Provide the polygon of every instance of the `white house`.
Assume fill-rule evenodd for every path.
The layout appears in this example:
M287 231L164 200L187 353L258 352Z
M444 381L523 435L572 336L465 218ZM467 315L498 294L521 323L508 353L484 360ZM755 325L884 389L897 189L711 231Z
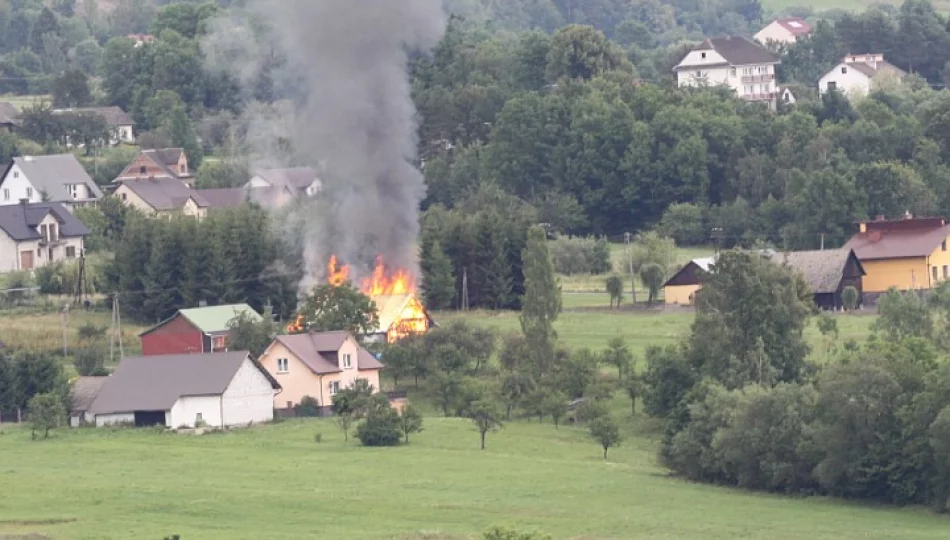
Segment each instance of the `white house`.
M740 98L747 101L764 102L774 107L777 95L776 78L776 69L780 62L777 56L761 45L741 36L707 39L702 43L692 48L674 69L679 87L726 86L734 90Z
M904 71L885 61L883 54L849 54L840 62L819 79L819 93L823 95L832 90L836 90L849 97L865 96L882 83L891 82L897 85L906 74Z
M124 110L116 106L110 107L71 108L65 109L54 109L52 113L57 115L80 114L94 114L100 116L106 123L112 132L112 136L109 145L116 145L120 143L135 144L134 127L134 122Z
M770 42L784 43L789 44L796 42L800 37L810 33L812 29L811 25L801 18L793 17L775 19L754 35L754 39L763 44Z
M49 202L60 203L69 210L78 207L93 204L104 196L102 192L73 154L62 154L58 155L16 157L7 167L0 179L0 206L20 204L22 199L32 203Z
M84 238L90 233L89 229L61 205L56 203L23 203L16 205L0 206L0 273L15 271L28 271L54 262L73 260L81 257L84 249Z
M170 428L189 427L225 428L272 421L274 397L282 389L275 379L244 351L215 353L148 356L124 358L115 371L102 386L94 400L85 413L85 421L99 427L119 424L139 426L163 425Z
M254 199L260 204L267 206L279 206L293 200L304 197L313 197L321 192L323 185L316 171L310 167L300 167L296 168L276 169L263 169L258 171L244 187L255 194Z

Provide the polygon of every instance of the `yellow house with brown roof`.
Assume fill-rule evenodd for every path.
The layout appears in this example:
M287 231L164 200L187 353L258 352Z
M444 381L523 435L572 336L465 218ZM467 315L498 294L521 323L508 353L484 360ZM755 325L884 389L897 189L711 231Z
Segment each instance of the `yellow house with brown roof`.
M918 218L909 217L898 220L887 220L881 219L861 223L859 230L844 247L853 250L867 274L863 277L863 288L865 293L882 293L893 287L901 290L931 289L950 277L950 252L947 247L950 236L950 226L941 218Z

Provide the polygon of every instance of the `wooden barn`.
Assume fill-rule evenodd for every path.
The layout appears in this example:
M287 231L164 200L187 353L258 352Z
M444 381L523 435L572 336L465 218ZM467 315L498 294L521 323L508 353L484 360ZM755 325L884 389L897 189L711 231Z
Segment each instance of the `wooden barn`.
M261 316L246 304L211 306L179 310L175 315L140 334L143 355L197 354L228 351L229 322L242 314L257 322L262 320Z
M862 279L866 274L863 266L852 249L843 248L835 250L826 250L787 252L777 252L772 255L772 261L781 264L785 264L802 275L813 293L815 305L825 310L836 310L844 307L841 297L842 291L849 286L856 287L860 299L863 293Z
M715 261L715 257L705 257L691 260L670 278L664 285L664 298L666 304L690 305L694 303L695 294L701 287L701 283L710 270Z

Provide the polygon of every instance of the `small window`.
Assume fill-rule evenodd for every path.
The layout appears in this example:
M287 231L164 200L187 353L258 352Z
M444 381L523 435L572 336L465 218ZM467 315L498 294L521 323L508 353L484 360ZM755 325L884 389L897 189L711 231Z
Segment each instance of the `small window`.
M293 407L294 406L292 401L287 401L286 404L286 408L288 409L292 409Z
M141 175L145 175L147 172L147 167L143 165L142 167L141 165L139 170Z
M707 53L703 52L701 54L701 58L704 59L706 59L707 55Z
M947 251L947 241L946 239L942 242L941 246L941 250L943 251Z
M730 70L730 76L735 77L737 73L737 71L735 67L732 67Z
M278 373L289 373L289 362L287 358L279 358L277 361L277 369Z
M216 350L225 350L227 346L227 336L215 336L213 342L213 348Z
M343 357L343 369L347 369L352 367L351 356L350 354L344 354Z
M76 257L76 251L75 247L71 246L67 246L65 251L66 255L66 257L71 259Z
M9 201L10 199L10 193L9 189L4 189L3 192L3 197L5 201Z
M15 178L19 178L19 173L18 171L14 171L13 176Z
M122 201L126 201L127 199L127 195L126 193L122 193L120 196L120 197Z
M27 187L26 190L26 196L28 199L32 199L33 195L33 191L31 187Z
M943 271L943 278L946 279L950 276L950 267L947 266L949 265L943 265L942 269Z
M196 415L196 419L195 421L196 425L203 422L203 414L200 412L199 411Z
M697 78L701 78L702 76L702 72L697 70L695 75Z
M934 282L938 281L938 269L935 265L933 268L932 266L932 272L933 280Z
M330 394L332 395L336 395L339 391L340 384L339 381L334 381L329 384L330 390Z
M837 89L837 86L835 81L829 81L827 84L827 90L829 91L833 91Z
M847 74L847 67L841 67L841 73L843 74Z

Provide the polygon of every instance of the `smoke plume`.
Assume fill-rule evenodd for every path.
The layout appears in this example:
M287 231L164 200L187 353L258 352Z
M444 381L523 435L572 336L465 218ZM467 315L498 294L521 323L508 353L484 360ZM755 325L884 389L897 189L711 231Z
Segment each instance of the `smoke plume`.
M366 274L377 254L390 264L416 270L415 244L418 233L418 208L425 190L422 174L416 166L417 126L408 73L409 54L436 46L445 29L445 15L440 0L247 0L247 12L233 11L227 18L215 21L203 47L210 66L228 69L248 87L258 83L264 69L277 94L290 100L293 114L267 114L271 107L248 107L243 121L249 128L246 143L254 167L308 165L317 169L325 189L318 200L304 203L289 222L296 223L303 247L306 275L302 288L323 280L327 259L334 253L352 266L357 277ZM267 133L288 134L292 144L291 158L274 151L274 138ZM256 141L251 135L263 133ZM268 61L280 56L281 62Z

